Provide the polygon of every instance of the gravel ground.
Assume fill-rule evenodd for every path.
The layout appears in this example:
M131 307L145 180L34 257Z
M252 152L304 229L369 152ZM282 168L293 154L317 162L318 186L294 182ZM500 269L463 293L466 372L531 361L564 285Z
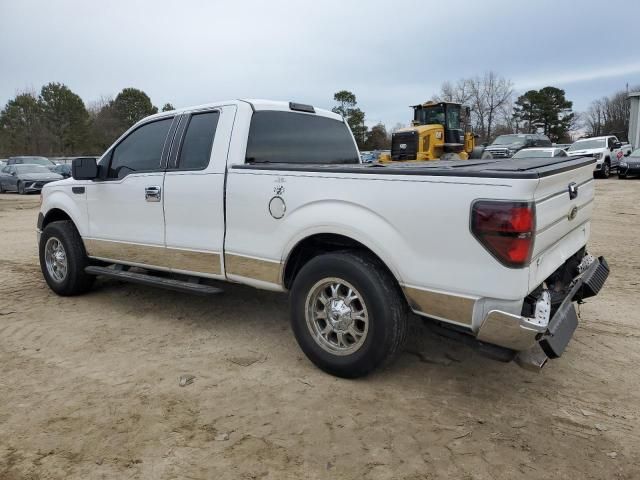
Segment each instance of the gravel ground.
M286 296L230 285L222 296L203 298L103 280L85 297L58 298L45 285L38 267L35 236L38 196L0 195L0 480L49 478L248 479L344 478L349 479L511 479L515 478L640 479L640 217L640 181L597 180L596 208L590 251L607 257L613 271L602 294L581 307L581 323L566 353L537 374L486 359L468 348L434 336L416 319L408 347L395 364L363 380L334 379L311 366L298 348L288 325ZM181 388L179 377L193 374L193 382Z

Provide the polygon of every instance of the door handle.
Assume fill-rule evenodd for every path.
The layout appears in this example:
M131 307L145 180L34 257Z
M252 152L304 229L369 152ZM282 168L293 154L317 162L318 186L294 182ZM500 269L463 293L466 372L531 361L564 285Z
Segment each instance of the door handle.
M160 202L161 198L161 188L158 186L151 186L145 188L145 200L148 202Z

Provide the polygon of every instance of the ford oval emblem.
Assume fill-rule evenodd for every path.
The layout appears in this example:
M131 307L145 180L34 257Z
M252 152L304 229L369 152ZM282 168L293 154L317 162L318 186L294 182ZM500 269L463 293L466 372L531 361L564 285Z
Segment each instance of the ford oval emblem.
M568 220L570 221L575 219L578 213L578 208L579 207L575 206L573 207L572 207L568 215Z

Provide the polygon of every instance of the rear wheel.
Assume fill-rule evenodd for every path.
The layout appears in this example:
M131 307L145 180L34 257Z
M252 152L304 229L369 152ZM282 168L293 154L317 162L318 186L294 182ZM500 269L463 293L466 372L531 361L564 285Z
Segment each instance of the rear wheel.
M406 335L408 316L407 305L393 277L379 261L371 255L352 252L324 254L317 256L304 265L296 277L291 292L291 322L293 331L302 350L315 365L333 375L348 378L364 376L382 364L391 360L400 349Z
M69 221L59 221L51 223L45 227L41 235L39 247L40 264L43 275L48 285L55 293L65 296L74 295L86 292L91 288L95 277L85 273L84 269L88 265L88 261L82 240L73 223Z

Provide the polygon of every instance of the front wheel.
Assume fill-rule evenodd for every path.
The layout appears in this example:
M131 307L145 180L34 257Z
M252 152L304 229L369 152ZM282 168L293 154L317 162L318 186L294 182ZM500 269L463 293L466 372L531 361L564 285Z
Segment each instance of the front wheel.
M95 277L85 273L84 269L88 265L88 261L82 240L73 223L69 221L55 221L45 227L41 235L39 246L39 256L42 273L49 287L56 293L63 296L76 295L88 291L92 285Z
M626 174L618 173L618 179L622 180L627 178L627 175Z
M602 167L602 173L601 171L602 178L606 178L605 179L609 178L611 172L611 168L609 163L607 162L605 162Z
M26 193L24 187L23 183L22 182L18 182L17 187L18 194L23 195Z
M400 349L406 336L408 317L407 305L393 277L377 259L369 254L352 252L320 254L304 265L296 277L291 292L291 324L298 343L308 358L321 369L339 377L354 378L366 375L380 365L391 360Z

